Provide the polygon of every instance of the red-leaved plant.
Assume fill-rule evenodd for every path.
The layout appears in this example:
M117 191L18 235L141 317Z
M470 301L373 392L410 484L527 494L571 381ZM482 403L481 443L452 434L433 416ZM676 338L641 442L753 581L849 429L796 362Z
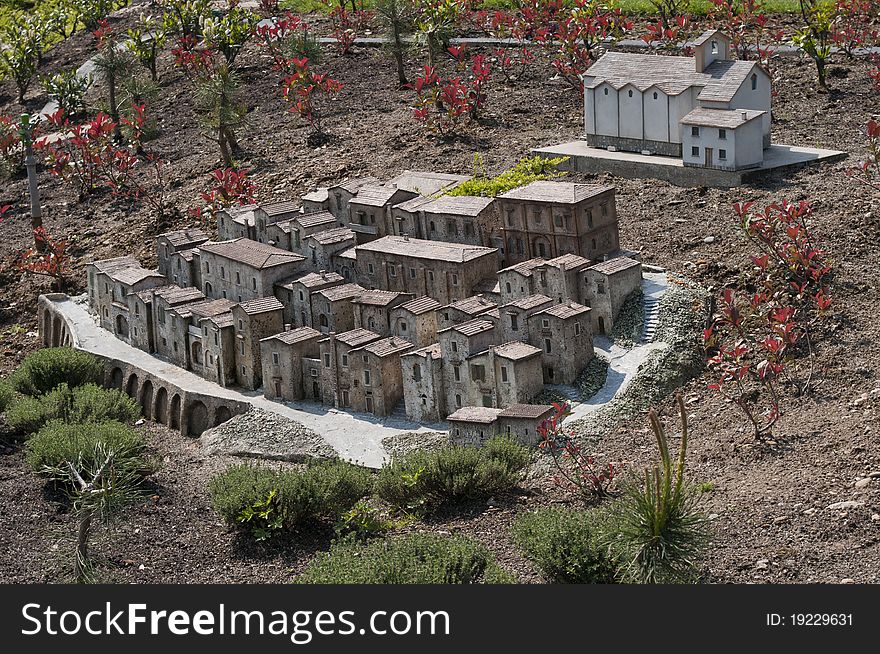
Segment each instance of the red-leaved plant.
M711 322L704 332L709 368L716 378L709 386L737 405L750 421L756 438L769 433L781 415L781 391L783 386L793 387L799 395L810 389L815 358L814 335L818 324L827 317L831 306L829 289L833 270L824 252L817 247L806 221L813 211L809 202L790 203L783 201L760 208L751 203L734 204L744 234L760 251L750 259L753 266L737 289L724 288Z
M867 152L864 160L860 161L856 167L848 170L849 174L862 183L880 192L880 123L872 119L867 123L866 130L867 141L866 146Z
M602 464L597 463L594 456L584 452L572 432L564 430L562 423L571 413L569 402L562 403L553 403L554 413L551 417L543 421L537 430L541 439L538 448L551 456L557 472L556 481L560 486L576 491L584 501L588 501L608 496L612 490L613 482L620 472L620 466L612 463Z
M213 219L217 212L228 207L249 205L255 202L256 185L248 177L248 172L243 169L225 168L212 171L210 186L199 195L205 204L188 210L191 217L199 219L208 218Z
M63 291L71 271L70 262L66 242L51 238L45 228L41 227L34 230L33 234L35 246L18 254L16 266L19 271L52 278L54 291Z
M325 104L336 97L342 90L343 84L326 73L316 73L310 69L308 58L294 58L290 60L291 71L284 81L284 98L292 104L288 111L298 114L313 129L312 140L323 141L326 137L321 124Z
M331 24L331 36L335 39L336 45L342 55L347 55L353 46L359 33L365 30L373 14L368 11L359 8L350 12L343 6L333 6L335 0L326 0L329 6L333 7L329 13L329 17Z

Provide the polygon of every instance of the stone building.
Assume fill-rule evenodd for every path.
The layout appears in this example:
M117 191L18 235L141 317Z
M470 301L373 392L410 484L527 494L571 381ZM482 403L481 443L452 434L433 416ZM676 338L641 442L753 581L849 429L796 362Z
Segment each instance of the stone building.
M392 206L390 211L391 219L391 227L395 235L421 239L428 238L423 231L423 215L420 208L434 201L433 197L419 195L411 199Z
M333 268L334 256L338 253L351 248L355 245L355 233L347 227L337 227L317 232L305 238L303 252L307 259L305 264L313 270L329 270Z
M169 315L170 311L179 307L195 304L206 300L205 296L195 287L182 288L171 286L157 288L152 295L151 308L153 327L153 344L152 351L162 356L170 359L172 355L174 339L174 323L173 316Z
M445 405L446 398L443 383L443 362L440 342L407 352L401 356L401 364L405 407L407 416L418 422L441 422L447 413Z
M492 239L497 233L497 222L493 197L462 196L441 196L420 206L416 212L420 225L418 232L421 237L430 240L461 243L472 245L496 246Z
M199 325L202 331L202 368L200 374L210 381L222 386L235 386L237 381L236 368L236 343L233 314L231 310L199 319Z
M536 445L540 440L538 429L544 421L549 419L554 413L554 406L546 405L524 404L512 404L498 413L498 423L499 434L512 439L523 445L529 446Z
M295 202L291 200L280 200L261 204L255 212L255 226L256 240L266 244L271 244L272 236L272 226L282 223L282 224L289 223L301 215L299 205Z
M152 353L157 351L157 335L158 331L156 311L156 307L162 307L162 312L169 307L205 299L204 295L196 288L189 287L185 288L174 285L165 285L136 292L128 295L129 315L131 319L130 332L130 344L144 351Z
M466 406L456 410L446 418L450 425L450 440L453 444L462 446L481 447L489 440L498 434L498 416L501 410L497 408L481 406Z
M496 199L501 217L506 247L504 257L507 266L538 257L548 259L572 253L594 261L619 249L619 236L614 187L600 185L553 181L537 181L509 191Z
M94 262L87 265L88 295L90 307L98 314L101 327L113 333L122 340L128 342L130 337L130 323L128 295L151 288L167 285L167 279L156 271L143 268L132 255Z
M448 410L454 410L463 406L486 404L488 395L488 406L494 405L492 397L494 389L486 376L485 368L472 370L468 366L469 359L473 356L487 351L496 344L496 333L493 322L478 318L439 331L438 336L441 347L443 366L443 389L446 396L445 405Z
M445 329L459 323L466 322L497 308L497 304L491 300L481 295L475 295L451 303L441 307L438 310L438 330Z
M353 300L354 326L367 329L385 337L392 336L390 317L391 310L412 299L413 294L391 291L367 290Z
M315 190L306 194L301 197L302 209L304 213L308 213L320 211L329 211L329 192L327 187L320 187Z
M262 384L262 368L260 340L283 331L283 306L274 295L234 305L231 310L234 323L236 344L235 351L235 377L238 385L249 390L258 389Z
M391 334L409 341L418 347L422 348L437 342L438 323L437 318L437 311L441 304L434 299L427 296L421 296L391 309L389 316Z
M553 300L548 295L536 294L514 300L500 307L500 328L502 341L515 341L532 342L531 325L529 321L530 316L553 304Z
M343 284L344 280L341 275L333 272L320 271L315 273L310 273L291 279L282 281L275 284L275 297L279 299L284 306L284 323L298 327L311 326L315 323L312 307L312 294L320 290Z
M292 218L271 224L267 227L267 243L276 247L301 254L306 257L304 242L305 238L320 231L337 227L337 220L333 215L326 211L315 212L302 214L298 213Z
M356 266L358 283L365 287L408 292L432 297L445 304L473 295L473 288L485 279L492 278L496 275L498 268L497 250L493 248L415 239L395 236L387 236L356 247Z
M550 384L570 384L574 383L587 363L594 357L591 322L590 308L573 302L550 306L535 313L528 318L528 330L531 336L530 343L541 348L544 382Z
M219 318L222 314L230 314L232 306L236 303L226 299L207 300L179 305L170 309L166 313L166 319L170 321L170 330L169 347L166 355L172 363L180 367L191 370L203 376L205 372L205 361L203 339L204 333L203 319L212 318Z
M593 311L593 334L607 334L611 332L615 320L628 295L641 287L642 277L642 268L640 262L626 257L619 257L593 265L588 268L582 278L584 286L583 293Z
M365 243L386 235L393 233L391 213L391 207L404 201L412 199L417 194L396 187L392 185L383 185L374 184L361 187L353 198L348 201L350 221L348 226L355 232L358 243Z
M358 377L353 377L351 355L352 350L381 339L379 335L368 330L358 328L325 337L319 341L320 385L321 393L316 396L319 401L340 408L352 407L352 391L354 383L360 384Z
M171 282L179 286L187 286L192 285L190 278L190 271L187 264L192 261L192 257L174 256L173 255L191 251L209 240L208 236L199 228L192 227L159 235L156 239L157 247L158 272L166 277Z
M328 195L328 204L327 208L336 218L340 226L346 226L350 221L349 210L348 203L358 192L364 186L379 184L379 180L373 177L361 177L351 179L341 183L328 187L327 191Z
M516 341L496 346L491 350L496 396L495 405L503 408L513 404L529 402L542 392L544 386L542 376L542 351L538 348L522 342Z
M365 344L350 351L349 356L352 383L351 394L352 410L360 412L364 412L382 416L390 415L404 396L401 363L401 355L414 348L410 342L400 338L391 336Z
M208 242L199 247L198 254L202 283L202 290L208 298L224 298L239 302L243 302L272 296L276 282L294 275L301 267L303 259L301 255L276 248L250 239L238 238L228 241Z
M355 323L353 301L367 290L357 284L342 284L318 290L312 294L312 312L313 321L312 325L324 334L332 332L340 333L354 329Z
M468 175L464 175L426 171L417 171L405 170L387 182L387 184L423 196L432 196L438 194L442 191L447 191L472 178Z
M246 205L227 207L216 212L218 241L227 241L237 239L248 239L257 240L255 211L259 208L255 203Z
M303 378L303 358L319 359L319 340L323 337L318 331L310 327L300 327L276 334L260 340L264 394L267 398L280 400L295 401L304 399Z

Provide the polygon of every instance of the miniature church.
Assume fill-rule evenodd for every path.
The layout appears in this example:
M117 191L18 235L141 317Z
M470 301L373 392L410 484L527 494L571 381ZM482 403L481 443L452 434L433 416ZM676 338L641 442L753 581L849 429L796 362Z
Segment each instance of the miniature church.
M731 170L738 170L761 167L764 159L764 150L770 146L771 77L758 62L731 59L731 38L719 30L706 31L694 44L694 57L687 57L615 52L607 53L584 73L585 101L585 137L589 146L681 158L685 166Z

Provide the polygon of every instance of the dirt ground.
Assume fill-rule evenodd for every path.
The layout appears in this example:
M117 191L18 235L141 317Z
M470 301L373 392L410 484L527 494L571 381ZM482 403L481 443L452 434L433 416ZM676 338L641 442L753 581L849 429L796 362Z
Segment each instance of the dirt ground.
M835 262L834 325L818 348L818 388L810 397L785 399L784 414L769 443L755 444L736 409L706 389L707 376L692 380L685 389L693 436L688 461L691 478L712 484L704 508L714 516L715 543L704 565L706 582L877 582L880 558L880 474L861 489L854 482L880 470L877 415L880 393L861 398L880 386L877 265L880 260L880 197L845 174L864 153L864 123L880 112L880 95L872 88L863 62L840 59L831 67L830 93L817 92L812 65L795 57L775 59L773 142L839 149L852 153L847 161L772 175L757 185L732 190L680 188L655 180L601 179L616 186L623 246L642 251L643 259L715 289L734 279L749 254L730 207L735 201L808 200L815 202L814 231ZM449 142L432 139L409 115L414 92L397 89L393 61L379 50L359 48L344 58L327 49L319 67L344 82L345 89L326 114L325 126L333 140L317 149L306 144L308 129L286 112L277 80L256 48L250 46L240 55L243 93L249 104L249 122L239 136L261 200L294 196L347 177L368 174L387 179L405 168L472 174L475 154L482 156L490 173L506 168L533 148L580 136L582 98L554 77L547 57L514 87L492 82L486 116ZM201 455L198 444L158 425L144 427L162 463L151 498L96 540L101 579L117 582L283 582L303 567L313 553L328 546L332 532L297 534L275 550L237 542L210 507L205 482L227 462ZM192 109L192 87L165 54L160 65L161 94L148 111L158 119L159 134L147 146L171 162L172 198L180 213L165 227L144 207L115 202L100 194L79 204L71 190L42 170L40 178L47 228L69 242L76 269L71 291L82 291L84 262L129 253L154 264L153 240L158 231L193 224L186 215L218 163L217 145L204 138ZM74 522L40 480L25 467L20 446L0 431L0 580L10 583L65 580ZM22 276L9 263L29 241L25 212L26 183L21 176L0 183L0 206L12 202L15 214L0 225L0 373L8 372L36 344L34 307L45 282ZM524 583L542 579L516 552L507 533L512 517L519 511L568 498L548 480L525 484L520 493L469 506L455 514L410 527L441 532L461 531L485 542ZM654 455L653 439L641 414L605 436L598 448L602 455L637 471ZM48 54L44 72L80 63L91 54L91 37L80 33ZM11 83L0 84L0 114L21 113ZM26 110L37 111L47 100L36 84L27 97ZM849 499L863 504L847 512L827 506ZM415 75L423 59L414 52L407 69ZM90 99L99 103L100 86Z

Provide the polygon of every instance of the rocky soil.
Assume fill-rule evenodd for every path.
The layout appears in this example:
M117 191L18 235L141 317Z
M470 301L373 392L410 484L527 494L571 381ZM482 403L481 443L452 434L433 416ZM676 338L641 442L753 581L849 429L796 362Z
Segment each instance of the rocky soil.
M660 397L681 383L690 416L691 440L688 462L691 477L706 484L705 509L714 515L716 542L704 566L704 579L713 582L876 582L880 563L880 450L877 439L880 386L877 264L880 259L880 195L846 175L864 153L864 124L880 112L880 96L869 82L864 62L839 59L831 66L830 93L815 88L815 71L807 61L788 57L772 61L775 87L773 141L850 151L848 161L773 175L740 189L679 188L657 180L624 180L605 175L570 178L616 184L623 245L682 277L682 293L668 296L678 307L660 327L658 341L679 335L678 344L651 357L646 383L628 388L625 409L584 426L598 457L620 462L634 475L653 459L656 450L643 414L654 403L676 431L672 401ZM546 57L517 85L493 84L486 116L449 141L431 138L409 115L413 92L396 88L393 62L378 50L358 48L347 58L328 51L320 67L342 80L346 89L326 114L325 125L333 140L317 149L306 144L307 128L286 112L276 81L259 52L249 47L240 56L250 122L240 138L261 199L292 196L361 173L387 178L406 168L472 173L475 153L483 157L490 173L507 167L534 147L572 139L581 134L580 96L554 80ZM730 205L743 200L767 203L779 199L814 201L814 234L836 263L832 324L817 346L817 389L807 396L784 398L784 414L770 439L756 443L736 409L708 389L695 334L708 295L736 281L752 250L740 234ZM333 536L329 530L297 534L276 551L237 542L210 507L205 488L210 476L236 458L207 456L201 444L152 424L142 427L162 462L152 497L96 543L107 581L286 581ZM67 240L76 262L72 290L83 290L82 263L130 252L154 264L153 238L160 230L191 224L185 210L195 204L218 160L217 147L202 135L192 111L192 87L165 55L160 66L161 93L150 109L158 119L158 135L148 146L172 162L170 197L180 211L161 226L146 207L115 202L100 194L79 203L68 187L43 171L40 179L49 231ZM64 505L24 464L20 445L5 434L0 469L0 580L22 582L63 580L74 524ZM0 183L0 205L14 203L14 214L0 225L0 372L8 372L35 345L35 295L48 287L43 281L21 276L10 263L29 238L24 217L25 180L20 176ZM513 548L507 529L516 512L571 499L547 478L536 478L516 494L473 505L410 528L442 532L461 531L483 540L524 582L541 579ZM91 37L80 34L49 54L44 72L77 64L90 55ZM34 87L24 107L16 105L12 85L0 84L0 113L13 115L41 107L46 98ZM416 52L407 62L412 75L423 62ZM696 376L690 380L674 371L681 367Z

